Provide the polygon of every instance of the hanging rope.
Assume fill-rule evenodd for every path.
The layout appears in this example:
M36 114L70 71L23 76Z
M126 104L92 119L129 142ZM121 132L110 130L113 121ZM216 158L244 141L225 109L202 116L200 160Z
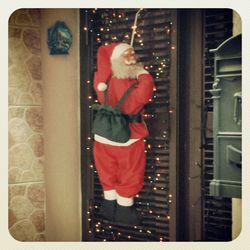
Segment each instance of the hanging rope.
M143 10L142 8L138 10L135 16L134 23L132 27L132 32L131 41L130 45L133 46L134 38L136 31L137 25L137 21L139 13Z

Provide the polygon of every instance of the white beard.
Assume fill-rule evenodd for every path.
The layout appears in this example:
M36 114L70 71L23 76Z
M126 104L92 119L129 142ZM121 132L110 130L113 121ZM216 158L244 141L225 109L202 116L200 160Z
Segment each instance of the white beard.
M127 78L136 79L137 77L138 72L143 69L143 65L139 63L136 63L128 64L122 59L115 59L111 61L112 71L114 76L120 79L125 79Z

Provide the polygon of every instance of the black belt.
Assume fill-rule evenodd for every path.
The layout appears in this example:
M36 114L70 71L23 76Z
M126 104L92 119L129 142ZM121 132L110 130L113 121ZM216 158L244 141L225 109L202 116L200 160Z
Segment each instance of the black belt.
M133 122L138 123L142 122L142 118L140 113L136 114L129 115L125 114L124 115L128 120L129 122Z

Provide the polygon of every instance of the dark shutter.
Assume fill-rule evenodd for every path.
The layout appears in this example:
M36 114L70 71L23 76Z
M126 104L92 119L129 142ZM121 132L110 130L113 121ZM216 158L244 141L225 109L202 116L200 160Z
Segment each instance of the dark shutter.
M139 35L135 35L134 48L139 58L154 77L156 88L153 99L146 107L144 111L144 117L150 131L150 135L147 139L147 158L145 178L145 185L136 199L135 205L143 216L142 225L135 227L123 226L103 220L99 212L100 203L102 199L102 190L92 157L91 112L90 106L96 99L92 86L93 75L96 65L96 50L102 44L113 42L130 41L131 35L131 29L137 9L101 9L89 10L81 10L81 97L82 157L83 221L83 240L88 241L166 241L170 240L170 232L171 220L175 220L175 175L170 182L171 171L175 166L170 167L170 158L175 156L170 154L170 128L169 117L172 112L170 108L170 84L175 85L175 64L170 61L176 52L174 43L176 34L175 30L175 11L166 9L143 9L138 17L137 30ZM173 188L171 191L170 184Z
M232 223L231 216L231 199L219 197L214 197L209 195L209 184L213 177L213 140L211 131L212 129L211 124L213 107L211 97L209 90L212 89L212 85L214 80L213 57L213 53L210 53L209 50L215 48L232 35L232 10L226 9L209 9L204 11L204 49L205 53L204 58L204 107L205 109L204 118L207 128L203 141L204 145L203 164L203 185L204 189L203 210L203 236L205 241L224 241L231 240Z

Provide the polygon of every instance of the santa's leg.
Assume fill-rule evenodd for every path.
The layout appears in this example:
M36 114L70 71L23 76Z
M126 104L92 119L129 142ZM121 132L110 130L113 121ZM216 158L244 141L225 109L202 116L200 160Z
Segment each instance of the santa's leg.
M132 225L136 225L140 224L140 218L139 214L134 206L134 197L138 194L142 187L144 182L144 174L146 161L145 150L145 142L142 140L140 140L126 147L120 147L119 162L118 160L119 166L117 174L117 184L116 188L117 196L117 206L115 214L115 221L118 222Z
M112 221L114 220L114 215L116 207L116 203L117 195L115 188L117 184L116 171L117 173L117 164L115 159L112 153L113 153L112 146L106 145L95 141L94 146L94 152L93 150L95 163L99 177L99 179L104 191L104 200L103 200L101 205L100 212L103 216L104 218L109 220Z

